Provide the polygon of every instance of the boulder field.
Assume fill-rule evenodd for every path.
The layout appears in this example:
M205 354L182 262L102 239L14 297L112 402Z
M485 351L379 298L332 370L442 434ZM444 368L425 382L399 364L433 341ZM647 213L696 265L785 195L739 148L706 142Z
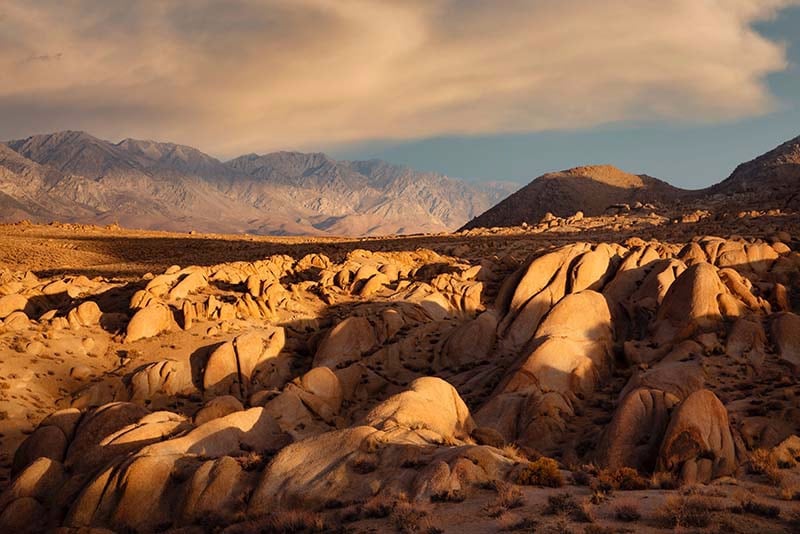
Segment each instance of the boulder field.
M7 421L24 421L26 405L37 417L7 462L8 477L0 499L0 532L40 531L61 526L147 532L184 527L235 524L286 508L321 510L383 496L428 502L464 497L483 487L513 482L541 456L553 458L564 473L588 464L610 469L630 468L686 485L742 477L756 449L782 451L800 430L800 315L800 255L790 237L761 241L704 236L680 243L630 239L622 243L581 242L538 250L527 258L487 256L469 259L422 249L406 252L351 251L338 263L321 254L272 256L260 261L171 268L132 282L81 276L48 278L12 271L0 271L0 341L38 366L27 375L18 370L2 384L26 384L5 413Z

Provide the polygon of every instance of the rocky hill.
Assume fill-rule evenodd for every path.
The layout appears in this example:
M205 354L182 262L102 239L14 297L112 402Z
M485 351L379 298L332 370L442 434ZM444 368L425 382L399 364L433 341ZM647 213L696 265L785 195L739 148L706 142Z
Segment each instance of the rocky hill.
M753 205L762 205L766 202L781 207L800 209L800 137L797 137L754 159L739 165L727 179L709 189L707 193L748 198Z
M609 207L616 206L656 203L666 208L680 206L702 210L716 205L726 210L800 209L800 136L783 144L751 161L739 165L727 179L706 189L692 191L680 189L650 176L630 174L610 165L585 166L542 175L501 202L463 226L462 230L478 228L507 227L538 223L548 212L558 217L568 217L580 211L589 216L604 214Z
M589 216L602 214L610 205L661 202L681 197L689 193L650 176L630 174L609 165L579 167L558 172L549 173L539 177L498 204L465 225L464 229L483 227L516 226L524 222L536 223L548 212L556 216L566 217L580 211Z
M94 137L84 132L66 131L7 142L1 154L3 209L0 219L9 223L26 217L35 221L58 220L87 223L117 223L133 228L269 234L352 235L451 231L511 192L503 185L474 185L433 173L425 173L379 161L336 161L323 154L279 153L263 155L246 155L224 163L189 146L128 139L115 144Z

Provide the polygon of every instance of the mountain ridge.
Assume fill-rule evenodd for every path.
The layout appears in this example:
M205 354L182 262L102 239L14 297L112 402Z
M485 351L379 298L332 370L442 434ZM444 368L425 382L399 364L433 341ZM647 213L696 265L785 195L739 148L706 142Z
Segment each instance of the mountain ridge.
M276 152L260 155L251 153L223 162L195 148L174 143L126 138L114 144L81 131L69 130L9 141L2 145L23 159L6 158L4 186L0 191L16 201L14 210L4 210L2 218L6 222L24 217L43 222L50 217L71 222L105 223L110 221L137 228L175 230L195 229L206 232L321 235L330 234L349 235L436 232L451 230L490 206L509 191L505 184L477 186L439 174L423 172L379 160L338 161L322 153ZM46 169L50 185L24 195L11 184L25 180L14 168ZM33 209L20 211L20 206L35 206L40 198L53 208L61 201L68 209ZM85 207L72 217L76 205Z

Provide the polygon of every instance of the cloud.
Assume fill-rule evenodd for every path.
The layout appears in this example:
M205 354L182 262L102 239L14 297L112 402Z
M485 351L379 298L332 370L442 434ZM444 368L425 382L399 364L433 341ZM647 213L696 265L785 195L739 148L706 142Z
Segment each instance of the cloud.
M476 134L585 128L616 120L721 121L763 114L776 107L765 82L766 75L787 68L785 48L757 33L751 26L799 0L568 0L554 1L496 0L285 0L178 1L42 0L4 0L0 9L0 138L65 128L84 129L109 138L129 136L174 140L223 155L291 147L308 148L369 139L406 139L448 134Z

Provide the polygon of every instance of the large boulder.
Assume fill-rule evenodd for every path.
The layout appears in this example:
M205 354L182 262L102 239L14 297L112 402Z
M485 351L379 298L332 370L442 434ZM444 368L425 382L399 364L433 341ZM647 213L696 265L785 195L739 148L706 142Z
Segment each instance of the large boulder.
M180 522L184 524L195 524L209 521L221 524L234 522L241 517L251 488L248 475L237 460L229 456L224 456L217 459L204 462L194 473L188 482L181 507Z
M48 458L39 458L25 469L0 496L0 532L42 532L47 530L46 526L59 518L60 511L59 507L49 506L55 495L61 490L67 479L67 475L61 463Z
M784 312L777 315L773 320L771 326L772 339L782 360L791 366L796 374L800 371L800 316L789 312Z
M285 330L281 327L272 327L265 330L254 330L238 336L231 341L223 344L214 350L207 361L203 375L203 388L208 397L231 394L243 399L247 398L256 385L255 381L258 369L270 360L278 356L285 345Z
M67 319L71 327L75 329L82 327L90 327L98 324L102 315L102 312L97 304L92 301L85 301L68 313Z
M160 303L155 303L146 307L139 309L134 315L128 325L124 342L128 343L155 336L163 332L171 329L175 323L172 312L168 306Z
M553 444L565 426L565 418L574 414L576 402L590 395L602 378L610 373L612 362L612 346L611 315L605 298L597 292L587 290L564 297L547 316L536 332L532 352L520 361L499 385L487 403L478 411L476 418L481 426L493 428L501 433L507 441L516 441L540 448Z
M378 342L374 328L366 317L352 316L342 321L330 330L321 342L316 352L313 363L314 367L326 366L334 369L359 360L363 355L376 346Z
M242 456L252 450L267 454L286 445L286 439L273 419L260 408L252 408L210 421L176 437L151 443L134 454L120 454L92 479L73 502L64 523L72 527L105 527L125 531L156 531L175 524L183 517L192 517L193 512L179 506L179 496L186 493L185 481L197 475L196 485L189 484L188 497L196 506L215 506L196 492L198 486L213 487L213 481L196 473L204 461L229 456ZM222 461L223 468L226 472L212 491L221 501L218 508L221 513L230 502L224 496L234 493L240 497L246 493L235 489L238 470L227 471L232 465L227 461ZM240 501L238 505L240 512L245 504Z
M685 270L669 288L657 313L653 335L655 343L666 343L685 339L698 332L712 330L718 327L722 319L722 313L720 309L720 297L728 292L718 275L716 268L707 263L696 263Z
M365 476L361 473L375 463L375 455L367 452L374 448L374 438L383 433L370 426L357 426L311 437L283 448L269 464L250 500L248 510L248 515L260 515L282 506L311 505L322 505L331 498L345 502L365 499L376 493L367 482L370 472ZM365 454L359 454L363 449Z
M12 467L12 473L19 473L29 465L40 458L45 458L60 462L64 460L69 441L67 435L58 427L54 425L40 425L32 434L25 439L15 452Z
M14 312L19 311L24 311L28 304L28 298L19 294L11 294L9 295L0 296L0 319L5 319Z
M176 396L192 394L196 389L192 381L190 364L186 360L180 361L167 359L148 364L136 370L130 377L130 401L137 402L153 401L157 399L163 399L169 402L174 401Z
M198 269L190 273L181 279L169 292L169 298L172 300L180 300L186 298L189 294L197 291L207 286L208 282L207 278L204 272Z
M523 347L531 338L542 320L556 303L560 301L566 293L571 264L574 259L588 249L588 245L582 243L566 247L540 257L532 261L521 278L511 298L508 311L497 329L503 337L503 346L508 350L517 350Z
M434 377L422 377L411 383L410 389L389 398L371 410L364 420L366 424L380 430L389 431L397 428L430 430L446 438L466 439L475 427L467 407L453 386L441 379Z
M496 339L497 317L494 311L485 311L474 319L466 322L453 330L447 339L436 363L436 368L458 368L465 365L473 365L481 362L488 358L495 344Z
M715 478L733 474L737 467L734 442L730 428L727 410L713 392L704 389L693 393L676 408L670 419L659 454L658 469L662 471L669 471L678 475L683 482L689 484L697 482L706 483Z
M101 444L106 437L136 422L149 413L144 407L135 404L124 402L116 402L104 405L85 414L75 431L75 435L66 453L65 466L72 471L90 471L94 467L102 465L107 461L115 457L120 451L115 447L105 447Z
M625 467L631 467L644 472L652 471L655 466L659 450L669 419L669 414L677 399L661 391L647 388L638 388L627 394L619 404L610 423L605 428L596 452L597 461L600 465L614 469Z

